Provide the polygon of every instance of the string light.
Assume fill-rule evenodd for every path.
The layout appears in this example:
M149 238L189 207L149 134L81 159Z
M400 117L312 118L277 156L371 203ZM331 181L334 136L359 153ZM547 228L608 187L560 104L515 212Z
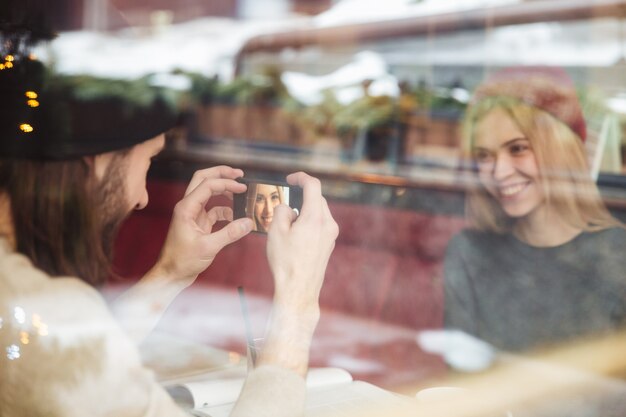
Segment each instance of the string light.
M37 107L39 106L39 102L36 100L32 99L27 101L28 106L33 107Z
M39 328L43 323L39 314L34 313L32 316L32 323L35 328Z
M48 325L42 321L41 316L37 314L33 314L32 319L32 323L33 327L37 330L37 333L41 336L47 336L48 334Z
M32 126L31 125L27 123L24 123L19 126L19 127L23 132L28 133L32 132L34 130Z
M21 355L19 346L13 344L7 347L6 346L6 350L7 358L10 360L14 360L19 359Z
M4 59L4 63L0 63L0 70L9 69L13 68L14 64L13 65L14 57L13 55L6 55Z
M24 324L25 322L25 315L26 315L25 311L22 307L18 306L17 305L14 309L14 317L16 321L20 324Z
M30 99L36 99L38 96L36 92L32 91L26 91L25 94L26 97Z

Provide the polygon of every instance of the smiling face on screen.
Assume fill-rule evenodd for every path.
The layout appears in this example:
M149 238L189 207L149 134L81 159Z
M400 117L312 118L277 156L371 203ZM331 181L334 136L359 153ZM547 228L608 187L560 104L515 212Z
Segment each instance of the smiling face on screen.
M282 203L281 199L281 195L276 185L262 184L257 184L254 210L254 217L259 230L267 232L273 219L274 207Z

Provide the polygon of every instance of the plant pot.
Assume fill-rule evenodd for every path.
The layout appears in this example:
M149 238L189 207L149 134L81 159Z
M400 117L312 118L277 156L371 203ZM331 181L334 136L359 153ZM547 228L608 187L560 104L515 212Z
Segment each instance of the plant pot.
M367 130L366 133L365 150L364 155L367 160L375 162L383 161L387 158L389 151L389 145L391 141L393 133L393 128L390 126L379 126Z
M405 156L405 143L404 138L406 129L404 125L397 123L389 123L384 125L374 127L369 129L366 133L365 142L364 156L368 161L378 162L386 160L391 164L395 165L399 162L404 162Z

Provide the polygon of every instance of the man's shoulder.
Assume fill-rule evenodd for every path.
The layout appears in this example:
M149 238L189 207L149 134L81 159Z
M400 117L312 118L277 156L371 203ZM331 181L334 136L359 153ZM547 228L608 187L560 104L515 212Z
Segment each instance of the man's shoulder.
M0 320L0 325L0 346L8 347L0 357L0 380L8 377L15 386L29 386L31 391L49 400L33 404L30 397L0 389L0 403L6 401L7 395L12 394L10 405L44 415L44 409L67 410L87 410L81 415L144 415L141 411L153 406L166 410L158 415L182 415L155 383L151 372L142 367L139 352L111 315L103 299L95 289L77 278L67 277L51 277L31 264L23 255L2 253L0 257ZM125 381L121 385L114 381Z
M0 310L23 310L28 316L45 314L49 317L62 322L69 319L91 316L96 316L102 318L110 314L103 299L95 289L78 278L72 277L52 277L34 266L26 256L16 253L7 251L0 253Z
M97 292L94 288L77 278L73 277L52 277L43 271L34 266L28 257L18 253L10 252L0 253L0 281L8 292L27 294L32 293L38 293L64 291L82 294L89 297L97 296Z

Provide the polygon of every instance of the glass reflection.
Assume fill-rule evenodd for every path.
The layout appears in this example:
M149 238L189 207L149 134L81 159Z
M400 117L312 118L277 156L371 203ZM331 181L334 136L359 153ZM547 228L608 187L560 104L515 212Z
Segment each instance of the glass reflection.
M23 308L18 306L14 308L14 316L16 321L20 324L24 324L25 322L26 314Z
M20 351L20 347L14 344L12 344L6 348L7 356L8 360L14 360L19 359L21 355Z

